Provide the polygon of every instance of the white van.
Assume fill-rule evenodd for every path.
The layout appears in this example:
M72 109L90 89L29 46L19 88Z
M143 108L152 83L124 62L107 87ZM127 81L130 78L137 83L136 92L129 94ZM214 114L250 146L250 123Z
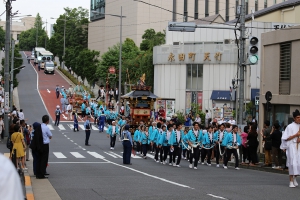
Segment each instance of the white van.
M44 73L50 73L54 74L55 70L54 62L50 61L49 62L45 62L44 65Z

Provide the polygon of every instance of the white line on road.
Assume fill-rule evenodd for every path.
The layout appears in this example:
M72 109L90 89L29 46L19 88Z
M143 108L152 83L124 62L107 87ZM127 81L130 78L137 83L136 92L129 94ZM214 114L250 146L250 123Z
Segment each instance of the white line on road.
M116 158L118 157L114 155L107 152L103 152L106 154L114 158Z
M67 124L73 131L74 128L73 124Z
M47 163L56 164L111 164L108 162L49 162Z
M73 140L69 140L72 142L73 142Z
M118 154L111 151L109 153L116 156L120 158L124 158L122 156L118 155Z
M131 154L131 158L142 158L136 155L132 154Z
M47 125L50 130L54 130L54 127L51 125L49 124Z
M215 198L227 200L226 198L219 196L218 196L211 194L207 194L207 195Z
M92 125L92 129L95 130L100 130L94 125Z
M74 157L79 158L86 158L84 156L77 152L70 152Z
M60 152L53 152L54 155L58 158L66 158L66 156L65 156Z
M79 125L79 127L83 130L85 130L84 125Z
M114 165L125 168L130 170L144 175L152 178L160 180L164 182L172 184L178 186L190 189L195 189L191 187L186 185L171 181L160 177L149 174L135 169L119 164L113 162L106 159L102 159L105 161L109 162Z
M58 128L61 130L66 130L63 125L59 124L61 125L58 125Z
M47 91L48 93L52 93L51 92L48 88Z
M105 157L95 152L92 152L88 151L86 152L96 158L104 159Z
M154 156L150 154L146 153L148 154L146 156L150 158L154 159Z

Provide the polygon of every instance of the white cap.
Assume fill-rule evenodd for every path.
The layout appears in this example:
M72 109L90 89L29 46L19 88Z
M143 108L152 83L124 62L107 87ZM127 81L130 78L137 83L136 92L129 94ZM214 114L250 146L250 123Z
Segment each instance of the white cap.
M55 107L60 108L60 106L58 105Z
M64 87L63 85L62 87Z

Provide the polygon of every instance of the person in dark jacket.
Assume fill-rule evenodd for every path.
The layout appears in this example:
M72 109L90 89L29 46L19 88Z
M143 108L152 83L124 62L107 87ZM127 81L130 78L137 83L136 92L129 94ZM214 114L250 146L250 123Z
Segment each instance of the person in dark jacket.
M270 134L270 136L272 140L272 159L274 166L271 168L276 169L277 169L281 168L282 164L282 160L281 149L280 149L282 133L279 129L280 129L280 125L277 123L275 123Z
M249 160L250 166L255 166L255 164L258 164L257 156L258 140L258 135L256 131L256 125L253 125L253 123L250 127L249 133L247 137L248 142L247 142L249 150Z

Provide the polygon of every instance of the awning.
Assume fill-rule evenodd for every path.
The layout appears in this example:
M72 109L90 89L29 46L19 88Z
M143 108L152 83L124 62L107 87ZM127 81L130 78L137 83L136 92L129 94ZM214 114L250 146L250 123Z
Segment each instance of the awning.
M231 97L230 99L230 91L214 90L213 89L211 96L211 100L217 100L230 101Z
M255 101L255 96L259 96L260 94L260 89L251 89L251 101Z

